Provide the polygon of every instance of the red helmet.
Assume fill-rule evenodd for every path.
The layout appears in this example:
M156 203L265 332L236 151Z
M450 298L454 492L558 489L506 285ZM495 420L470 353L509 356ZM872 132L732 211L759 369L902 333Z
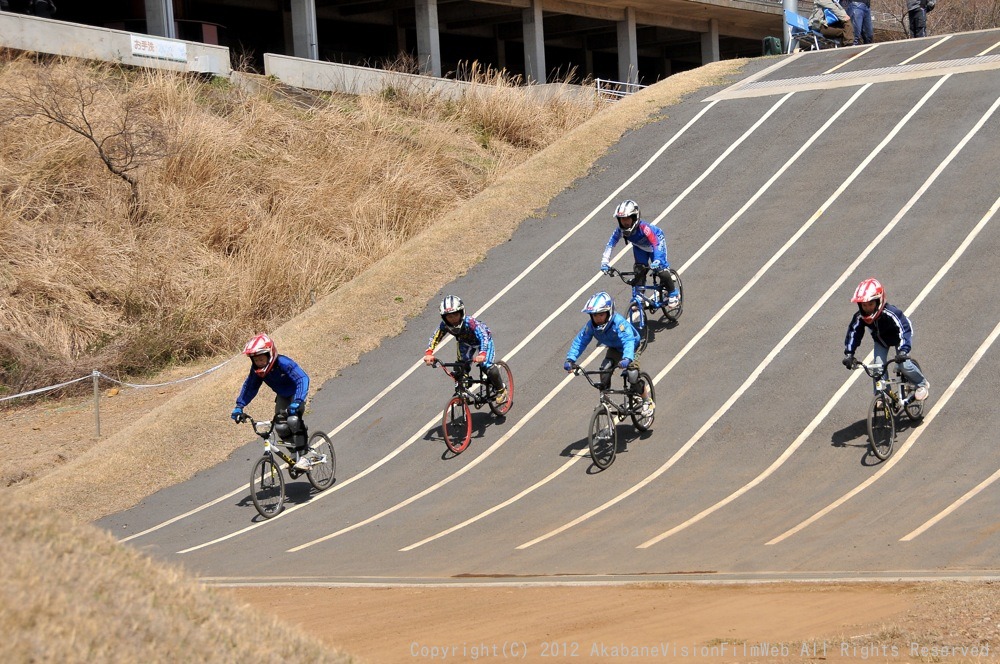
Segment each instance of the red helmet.
M870 278L861 282L858 286L852 298L852 302L857 303L862 316L862 320L867 324L872 324L881 314L885 307L886 303L885 293L883 285L876 278ZM866 314L861 307L862 303L872 302L873 300L877 303L876 309L870 314Z
M248 341L243 350L243 354L249 357L265 354L269 356L268 363L262 368L254 367L253 371L258 377L263 378L271 371L276 361L277 355L275 344L266 334L259 334Z

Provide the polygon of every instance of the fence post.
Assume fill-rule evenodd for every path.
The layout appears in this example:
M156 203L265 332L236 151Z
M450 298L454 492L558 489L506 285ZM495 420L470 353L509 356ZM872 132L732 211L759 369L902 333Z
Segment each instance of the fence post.
M100 373L97 369L92 372L94 398L95 418L96 437L99 439L101 435L100 428L99 397L99 379Z

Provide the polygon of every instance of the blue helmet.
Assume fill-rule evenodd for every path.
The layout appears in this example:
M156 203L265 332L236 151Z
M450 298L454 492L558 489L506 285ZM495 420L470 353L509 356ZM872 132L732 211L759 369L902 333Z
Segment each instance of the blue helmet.
M588 313L591 317L591 321L594 325L595 329L602 331L610 325L614 314L614 303L613 299L607 292L601 291L592 296L587 302L582 310L583 313ZM607 312L608 316L606 321L599 325L593 322L593 314L600 313Z

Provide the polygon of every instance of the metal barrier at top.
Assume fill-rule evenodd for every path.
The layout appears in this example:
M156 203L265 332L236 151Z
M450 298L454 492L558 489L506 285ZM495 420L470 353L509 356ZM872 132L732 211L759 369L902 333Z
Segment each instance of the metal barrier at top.
M595 82L596 90L599 97L607 99L616 100L637 92L647 86L636 83L632 83L616 81L598 78Z

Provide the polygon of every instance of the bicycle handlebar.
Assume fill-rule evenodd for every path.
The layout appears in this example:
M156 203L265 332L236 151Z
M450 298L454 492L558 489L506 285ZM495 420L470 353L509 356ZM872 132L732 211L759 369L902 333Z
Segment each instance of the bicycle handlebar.
M632 285L631 281L640 273L637 271L622 271L610 266L609 266L606 272L610 277L618 276L621 280L627 284ZM647 268L647 273L657 276L665 270L656 270L651 268Z
M605 372L601 370L586 370L574 362L570 363L572 368L571 373L578 376L583 375L594 388L603 389L601 383L603 383L603 375ZM599 383L594 381L590 376L601 376L601 382ZM628 369L623 369L620 375L623 376L627 373ZM609 369L613 372L614 368Z
M238 423L244 423L249 422L257 435L266 438L270 435L274 428L277 418L273 421L255 420L249 415L243 412L238 418Z
M463 374L471 374L473 362L456 361L458 362L443 362L436 358L435 358L433 363L429 366L434 367L440 366L446 375L447 375L454 380L457 380L456 376L459 372L456 370L461 369Z
M911 358L907 357L906 359L892 358L887 358L885 364L879 363L866 364L854 358L852 369L862 368L869 377L876 379L883 375L887 374L889 366L894 363L901 364ZM876 373L877 369L881 370Z

